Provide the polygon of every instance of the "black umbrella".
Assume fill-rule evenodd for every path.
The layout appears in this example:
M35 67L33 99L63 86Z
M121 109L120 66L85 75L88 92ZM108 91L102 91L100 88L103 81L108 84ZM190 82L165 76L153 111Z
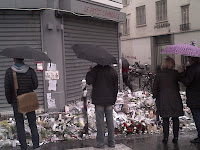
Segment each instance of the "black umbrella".
M112 55L105 49L104 48L97 45L89 44L77 44L73 46L72 47L72 48L78 58L87 60L92 62L96 62L96 63L104 66L107 65L111 64L115 64L117 63L116 58Z
M12 58L17 58L32 59L40 61L50 61L50 58L44 53L33 48L31 48L27 46L22 46L24 47L17 47L7 48L1 51L0 54L0 55Z
M130 64L129 64L128 60L123 57L122 58L122 67L125 68L129 68Z

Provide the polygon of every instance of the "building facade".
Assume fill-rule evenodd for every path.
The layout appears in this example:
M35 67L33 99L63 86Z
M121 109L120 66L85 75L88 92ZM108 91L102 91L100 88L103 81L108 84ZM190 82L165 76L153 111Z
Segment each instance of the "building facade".
M121 0L117 0L113 1L107 0L100 1L96 0L16 0L12 0L8 1L0 1L0 48L1 50L8 47L29 46L45 53L49 56L54 66L54 71L58 71L59 78L54 80L48 80L44 72L48 70L48 62L42 62L44 70L40 71L36 71L39 81L39 86L36 91L39 99L40 108L37 112L58 111L64 108L64 106L77 100L80 100L82 92L81 85L81 80L84 79L87 72L92 63L84 60L78 59L71 48L75 44L91 44L91 43L99 45L105 48L119 60L120 52L119 23L125 20L125 14L120 12L122 5ZM0 113L7 113L12 112L11 106L7 103L4 92L4 77L6 69L12 65L12 59L0 56ZM24 61L36 70L36 62L32 60L26 60ZM50 86L56 83L56 85L52 90ZM54 102L56 107L51 107ZM89 91L92 87L88 87Z
M124 0L123 2L124 8L120 11L126 13L126 21L121 27L122 35L121 39L122 43L122 52L132 65L136 60L142 64L147 63L151 65L152 71L156 72L156 67L161 64L162 60L167 56L159 54L166 46L174 44L183 43L189 43L193 41L196 45L196 46L200 47L200 22L198 19L198 11L200 8L200 1L196 0L153 0L149 1L143 0ZM183 56L177 55L170 55L175 59L176 63L176 67L180 66L184 60Z

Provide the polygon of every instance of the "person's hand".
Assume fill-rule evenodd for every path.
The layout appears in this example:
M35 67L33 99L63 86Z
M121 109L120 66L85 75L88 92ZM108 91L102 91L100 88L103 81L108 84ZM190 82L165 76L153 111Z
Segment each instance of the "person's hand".
M178 72L181 73L185 71L185 65L184 65L178 69Z

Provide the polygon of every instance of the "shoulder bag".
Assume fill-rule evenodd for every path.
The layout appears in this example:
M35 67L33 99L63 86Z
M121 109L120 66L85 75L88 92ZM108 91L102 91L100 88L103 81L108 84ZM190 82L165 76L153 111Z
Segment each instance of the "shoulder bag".
M37 110L38 108L39 110L39 104L37 94L35 92L31 92L23 94L18 96L17 93L18 85L16 73L17 72L13 71L14 87L15 92L17 100L18 108L18 112L22 113L26 113Z

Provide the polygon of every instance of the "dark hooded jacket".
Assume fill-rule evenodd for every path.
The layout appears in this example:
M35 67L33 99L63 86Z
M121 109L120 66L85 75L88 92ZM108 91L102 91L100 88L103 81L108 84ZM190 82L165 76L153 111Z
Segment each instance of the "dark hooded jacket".
M5 95L7 100L9 104L12 104L16 102L16 97L14 89L13 74L13 69L16 73L18 85L17 95L20 95L26 93L31 92L36 89L37 89L38 85L38 81L37 76L34 70L31 68L25 65L21 66L22 67L18 67L14 65L13 66L7 69L5 76L4 84L5 90Z
M178 71L169 69L163 69L157 73L153 86L153 95L156 99L156 103L158 112L162 117L178 117L183 115L183 106L181 97L179 91L179 86L178 82L180 79L180 77Z
M92 103L96 105L102 105L104 106L111 105L115 104L118 91L118 75L115 69L108 65L106 66L97 65L90 71L87 73L86 77L86 81L88 85L92 84L93 89L92 90Z
M200 108L200 63L198 62L196 63L195 63L188 67L186 71L185 75L181 80L181 81L186 87L186 92L187 102L186 100L188 107L193 108Z

